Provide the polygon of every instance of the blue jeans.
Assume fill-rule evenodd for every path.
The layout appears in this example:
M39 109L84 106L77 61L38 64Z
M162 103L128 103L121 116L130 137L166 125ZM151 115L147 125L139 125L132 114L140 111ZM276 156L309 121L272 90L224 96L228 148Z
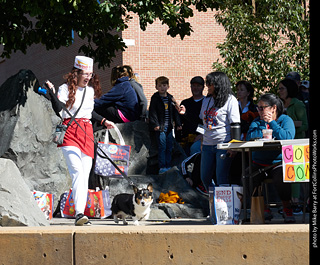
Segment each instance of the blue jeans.
M223 154L226 154L226 150L217 149L217 145L203 145L202 149L201 158L201 179L206 190L209 191L209 186L214 179L215 185L229 184L229 179L228 179L231 163L233 159L229 157L225 157L223 160L220 156Z
M159 168L167 168L171 167L171 163L173 144L173 137L172 130L167 131L169 132L156 132L156 134L158 145L158 152Z
M201 140L199 140L195 142L191 145L190 150L190 156L198 152L201 152Z

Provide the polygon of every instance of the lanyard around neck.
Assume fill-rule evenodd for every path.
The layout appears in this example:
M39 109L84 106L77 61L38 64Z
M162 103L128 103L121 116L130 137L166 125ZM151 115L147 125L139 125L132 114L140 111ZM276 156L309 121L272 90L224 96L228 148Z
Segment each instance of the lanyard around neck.
M207 106L205 118L207 121L208 117L208 112L209 114L214 107L215 109L214 103L214 101L212 107L208 110L210 104L212 99L212 98L211 96Z

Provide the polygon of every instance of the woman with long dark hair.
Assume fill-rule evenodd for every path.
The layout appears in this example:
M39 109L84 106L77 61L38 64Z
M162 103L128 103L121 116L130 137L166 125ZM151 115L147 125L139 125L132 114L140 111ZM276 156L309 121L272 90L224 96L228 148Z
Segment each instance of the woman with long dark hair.
M241 140L245 139L246 137L246 133L248 130L251 123L258 115L257 108L256 110L256 105L253 103L254 89L250 82L249 82L245 80L241 80L236 83L237 98L239 103L241 122Z
M231 140L231 123L240 123L240 116L238 102L232 91L230 81L226 74L222 72L212 72L206 76L206 85L208 88L208 96L203 101L200 113L200 117L203 121L205 131L203 137L203 141L201 161L201 178L205 188L208 191L209 184L214 180L215 185L229 184L228 176L232 157L226 155L229 151L217 149L217 144L228 142Z

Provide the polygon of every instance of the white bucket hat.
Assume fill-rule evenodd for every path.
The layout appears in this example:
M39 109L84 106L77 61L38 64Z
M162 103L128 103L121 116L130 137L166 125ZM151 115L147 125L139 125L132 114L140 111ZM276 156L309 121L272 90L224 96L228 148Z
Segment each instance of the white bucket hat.
M89 71L93 71L93 59L89 58L90 57L80 56L76 56L75 58L74 67L79 69Z

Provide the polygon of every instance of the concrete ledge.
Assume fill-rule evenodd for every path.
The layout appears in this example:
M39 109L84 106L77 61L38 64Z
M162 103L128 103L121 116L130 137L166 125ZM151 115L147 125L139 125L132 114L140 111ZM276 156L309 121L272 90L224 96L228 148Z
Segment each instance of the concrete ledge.
M0 227L0 265L31 264L73 264L73 242L74 232L70 230L64 231L60 229L49 227L38 228L32 227L24 227L26 228L14 227L8 228Z
M138 227L117 225L116 224L105 225L88 227L70 227L53 226L49 227L7 228L0 227L0 264L112 264L254 264L309 264L309 225L305 224L293 225L252 225L230 226L196 225L174 225L162 223Z

